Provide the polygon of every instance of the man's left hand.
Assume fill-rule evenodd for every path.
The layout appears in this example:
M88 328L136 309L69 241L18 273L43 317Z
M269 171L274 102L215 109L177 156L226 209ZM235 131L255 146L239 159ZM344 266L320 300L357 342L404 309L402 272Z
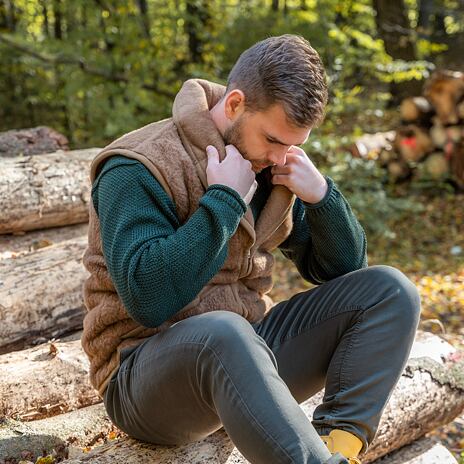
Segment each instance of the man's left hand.
M281 166L276 165L271 168L272 178L272 183L285 186L302 200L308 203L315 204L322 200L327 192L328 186L327 181L302 149L293 145L286 154L286 164Z

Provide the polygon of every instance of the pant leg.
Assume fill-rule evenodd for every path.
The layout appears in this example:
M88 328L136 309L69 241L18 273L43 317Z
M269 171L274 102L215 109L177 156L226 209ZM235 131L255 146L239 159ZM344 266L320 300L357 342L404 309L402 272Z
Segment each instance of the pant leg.
M151 337L131 352L127 351L117 373L111 380L104 398L106 409L113 422L132 437L157 444L178 445L200 440L223 426L237 448L250 462L260 464L286 463L311 464L348 462L339 454L332 457L314 428L277 372L275 357L262 338L256 334L249 322L238 314L228 311L214 311L181 320L165 331Z
M279 367L278 371L299 403L312 396L325 386L324 402L315 409L312 423L320 434L326 435L334 428L344 429L358 436L363 442L363 453L372 441L376 432L382 412L407 362L420 317L420 299L416 288L410 280L397 269L387 266L371 266L342 276L307 291L299 293L273 307L263 320L252 325L258 334L264 339L275 355Z

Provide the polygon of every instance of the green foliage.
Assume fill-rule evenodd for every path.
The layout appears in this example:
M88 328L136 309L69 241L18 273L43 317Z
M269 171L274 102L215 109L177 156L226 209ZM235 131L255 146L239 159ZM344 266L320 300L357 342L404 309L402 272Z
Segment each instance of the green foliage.
M240 53L253 43L270 35L296 33L306 37L319 52L326 66L330 87L330 95L326 123L332 128L342 126L345 120L356 121L356 115L366 111L366 105L380 109L387 102L386 83L420 78L428 73L431 66L425 59L445 46L422 39L418 43L420 61L406 62L395 60L385 53L383 41L379 37L371 0L286 0L286 8L273 12L270 0L229 1L185 0L146 0L147 12L143 14L138 0L103 2L85 0L42 2L38 0L16 0L12 12L0 3L0 129L48 124L65 133L75 147L103 145L118 135L158 119L169 116L173 97L186 78L199 77L225 82L229 71ZM458 23L459 17L454 16L447 22ZM343 129L347 133L354 129L351 124ZM409 4L410 12L416 5Z
M369 239L377 239L381 237L392 238L395 234L387 225L387 219L391 222L400 218L404 215L423 211L423 205L413 200L408 196L394 196L388 186L385 171L373 160L365 160L352 157L350 153L339 148L348 142L350 138L322 137L314 140L305 147L308 155L314 161L318 160L322 172L330 176L338 185L350 204L364 228ZM320 153L324 153L323 158Z

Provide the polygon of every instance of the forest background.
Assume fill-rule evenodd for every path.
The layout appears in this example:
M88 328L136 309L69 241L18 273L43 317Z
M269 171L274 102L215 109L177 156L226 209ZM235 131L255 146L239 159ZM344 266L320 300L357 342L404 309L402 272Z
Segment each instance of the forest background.
M436 69L464 70L464 0L456 0L153 0L0 0L0 131L47 125L66 135L72 148L102 147L122 134L154 121L170 116L173 98L186 78L198 77L224 83L231 68L240 53L255 42L271 35L292 33L304 36L320 54L327 71L330 93L326 119L312 134L304 148L319 168L337 182L363 224L368 236L369 264L389 264L399 268L419 286L422 298L422 328L440 333L456 346L464 347L464 227L463 194L442 181L392 183L374 160L354 158L347 148L361 134L392 129L399 123L398 105L404 97L420 95L425 82ZM279 255L274 298L284 298L309 286ZM450 445L458 456L464 445L462 420L446 431L455 438Z

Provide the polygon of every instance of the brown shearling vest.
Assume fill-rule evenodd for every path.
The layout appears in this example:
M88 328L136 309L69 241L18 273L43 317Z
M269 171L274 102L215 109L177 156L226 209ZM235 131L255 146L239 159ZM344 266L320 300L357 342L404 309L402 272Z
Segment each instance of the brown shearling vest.
M216 310L228 310L238 313L252 323L261 320L274 303L268 295L273 286L272 273L274 258L271 252L288 237L292 228L292 208L296 197L285 186L277 185L273 188L255 224L250 206L242 217L236 231L229 241L228 255L221 269L202 289L195 299L160 326L155 328L144 327L132 319L119 298L106 266L102 250L99 220L91 201L89 208L89 222L88 245L83 257L83 264L90 273L84 285L84 301L87 310L81 342L90 362L90 381L102 397L109 381L119 366L121 349L130 346L134 346L178 321L194 315ZM225 155L224 142L208 111L224 96L225 87L202 79L191 79L185 82L174 101L172 118L152 123L121 136L100 151L91 164L90 179L93 184L104 160L113 155L120 155L139 160L160 183L174 202L181 225L198 209L200 199L207 189L206 168L207 164L206 145L213 145L218 149L221 161Z

